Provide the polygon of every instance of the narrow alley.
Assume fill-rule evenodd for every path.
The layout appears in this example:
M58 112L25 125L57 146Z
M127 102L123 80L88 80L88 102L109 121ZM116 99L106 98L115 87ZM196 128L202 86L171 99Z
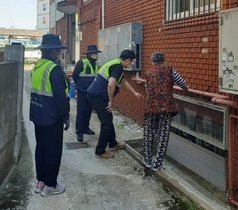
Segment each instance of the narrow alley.
M59 181L66 184L66 190L63 194L46 198L34 193L35 178L34 159L34 148L35 144L33 124L29 120L28 114L29 106L30 84L30 70L25 70L24 106L23 111L24 124L26 132L26 136L23 140L22 155L19 163L13 173L8 183L0 194L0 210L26 209L31 210L80 210L154 210L158 209L165 210L180 209L172 195L154 177L146 175L144 168L124 150L115 152L115 158L110 160L103 160L94 158L94 147L96 143L100 125L95 113L93 113L91 121L91 128L96 131L96 136L87 136L81 149L80 144L76 140L76 135L74 131L75 121L76 101L71 98L71 122L70 129L65 133L64 140L64 148L59 176ZM137 126L133 124L134 128L129 128L123 124L125 119L119 115L115 114L115 124L118 140L125 140L142 138L142 130Z

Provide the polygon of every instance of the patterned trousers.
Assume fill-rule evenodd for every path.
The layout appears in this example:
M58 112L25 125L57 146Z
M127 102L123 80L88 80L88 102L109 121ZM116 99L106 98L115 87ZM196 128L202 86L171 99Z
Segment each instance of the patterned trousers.
M144 162L149 163L147 164L152 164L152 155L153 150L154 140L157 140L157 150L156 157L153 163L154 166L158 166L162 164L163 159L166 154L169 138L170 133L171 119L172 121L171 113L148 113L144 115L144 121L143 126L144 130L143 135L143 154Z

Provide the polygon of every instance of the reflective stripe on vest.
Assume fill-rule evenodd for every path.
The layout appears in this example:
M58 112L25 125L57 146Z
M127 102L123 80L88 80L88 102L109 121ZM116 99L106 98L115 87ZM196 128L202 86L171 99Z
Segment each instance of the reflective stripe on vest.
M110 76L109 74L109 70L110 66L117 64L120 64L121 63L119 59L115 59L113 60L112 60L103 65L100 69L98 73L99 74L104 78L107 80L109 80ZM120 87L121 83L120 85L123 75L123 71L119 78L116 85L118 87Z
M95 63L95 72L89 60L87 59L89 58L84 58L82 59L83 65L83 70L84 71L80 72L79 76L86 77L95 77L96 73L97 75L98 69L98 64L96 60ZM89 66L90 70L90 74L86 74L87 66Z
M53 97L53 94L50 79L50 74L52 70L56 65L55 63L49 60L45 59L40 59L37 63L35 67L32 71L32 75L31 82L32 84L31 93L37 93L35 94L51 97ZM66 96L67 98L68 92L68 84L66 78L65 79L66 86L67 88L65 90Z

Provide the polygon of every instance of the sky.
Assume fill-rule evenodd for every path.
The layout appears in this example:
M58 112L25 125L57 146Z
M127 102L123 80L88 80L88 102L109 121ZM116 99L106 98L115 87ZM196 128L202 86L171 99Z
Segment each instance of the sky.
M10 28L13 27L17 29L36 29L37 19L37 0L0 0L0 27Z

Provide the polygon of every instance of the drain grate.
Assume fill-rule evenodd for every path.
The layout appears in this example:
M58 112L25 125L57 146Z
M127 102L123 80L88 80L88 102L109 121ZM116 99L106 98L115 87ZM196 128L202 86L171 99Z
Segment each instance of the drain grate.
M89 148L90 146L88 143L84 142L66 142L66 146L68 150L71 150L85 148Z

